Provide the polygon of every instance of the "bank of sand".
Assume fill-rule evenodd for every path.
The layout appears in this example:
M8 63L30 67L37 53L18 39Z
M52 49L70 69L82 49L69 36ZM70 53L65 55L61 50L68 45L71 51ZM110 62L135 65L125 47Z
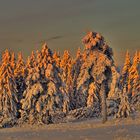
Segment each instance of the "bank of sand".
M116 120L111 120L104 124L101 123L101 120L96 120L94 119L77 122L68 123L62 124L53 124L46 126L47 125L39 126L29 126L25 125L21 127L17 127L11 128L0 129L0 140L140 140L140 118L135 118L137 119L128 118L130 119Z

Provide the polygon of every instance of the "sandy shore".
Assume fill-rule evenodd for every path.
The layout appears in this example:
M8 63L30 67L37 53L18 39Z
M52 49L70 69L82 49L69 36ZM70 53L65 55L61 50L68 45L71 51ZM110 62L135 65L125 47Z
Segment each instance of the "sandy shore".
M130 119L118 120L111 120L104 124L102 124L100 120L93 120L93 119L86 121L69 123L61 124L54 124L46 126L30 126L16 127L12 128L0 129L0 140L140 140L140 120L139 118L132 120L132 118L128 118Z

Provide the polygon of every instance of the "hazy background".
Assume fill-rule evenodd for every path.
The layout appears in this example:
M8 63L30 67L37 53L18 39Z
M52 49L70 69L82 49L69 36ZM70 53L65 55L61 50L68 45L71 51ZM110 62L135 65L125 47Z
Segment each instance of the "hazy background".
M113 48L115 55L116 62L120 65L122 62L124 56L124 52L128 49L132 53L140 48L140 0L0 0L0 53L7 48L16 52L22 51L26 58L31 52L31 50L36 50L41 48L42 43L46 41L49 47L53 50L60 50L61 52L65 49L68 49L73 55L78 47L82 47L81 39L85 34L86 32L91 30L99 32L104 36L109 45Z

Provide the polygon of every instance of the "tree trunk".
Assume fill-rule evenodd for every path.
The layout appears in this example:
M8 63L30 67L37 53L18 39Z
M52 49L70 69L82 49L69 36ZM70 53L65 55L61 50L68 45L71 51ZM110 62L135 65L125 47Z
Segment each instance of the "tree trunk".
M106 97L106 81L103 81L101 85L100 95L101 97L101 107L102 111L101 109L102 113L102 121L104 124L107 120L107 110Z

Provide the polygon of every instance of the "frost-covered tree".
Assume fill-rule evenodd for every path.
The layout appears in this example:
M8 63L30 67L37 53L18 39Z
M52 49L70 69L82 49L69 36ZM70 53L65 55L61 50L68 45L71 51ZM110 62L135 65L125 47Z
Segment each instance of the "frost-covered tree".
M92 82L89 86L88 93L87 102L87 106L90 107L94 107L95 101L99 102L99 97L98 99L99 94L98 96L99 90L98 84L97 86L96 83Z
M111 67L112 76L111 80L110 89L108 96L108 98L111 98L109 99L118 97L118 91L120 90L118 84L119 86L118 82L119 84L120 74L121 73L119 73L117 68L115 64L114 66Z
M25 65L22 55L21 51L19 54L18 52L18 57L16 62L14 71L14 75L16 82L16 84L18 92L18 99L21 100L22 99L22 95L24 91L26 88L26 87L25 81L26 73Z
M128 90L127 92L127 87L125 84L123 88L122 89L122 90L119 95L120 101L119 108L117 114L114 116L117 118L125 118L129 116L130 116L130 115L134 110L130 103L129 104L129 100L127 94Z
M37 66L36 57L34 52L32 52L30 57L27 58L26 66L24 67L26 67L26 71L25 71L27 75L26 80L26 85L30 87L31 86L38 81L40 76L39 73L39 68Z
M16 60L15 53L13 52L11 53L11 57L10 64L13 71L14 71L16 66Z
M75 109L77 106L77 96L79 96L77 92L77 88L78 82L77 84L78 77L80 73L80 71L83 61L83 55L80 48L79 48L76 54L76 57L73 61L72 67L71 70L71 74L72 80L71 85L71 89L70 94L71 92L71 96L70 100L71 98L70 103L71 109Z
M27 121L30 123L34 123L36 118L36 121L38 121L36 117L37 115L37 110L36 105L38 98L43 90L42 86L39 82L38 79L39 81L40 74L39 76L39 71L37 65L34 52L33 51L30 57L28 57L26 64L26 70L27 76L25 80L26 85L27 87L23 94L23 99L20 101L22 106L21 107L20 114L21 112L21 123L25 123Z
M33 52L31 56L28 60L27 63L27 67L28 75L26 79L26 82L27 88L24 93L23 96L24 98L21 100L22 108L21 112L22 116L23 119L28 120L29 123L37 123L35 122L42 123L48 123L48 120L45 120L50 116L45 116L48 115L49 115L54 112L58 111L62 109L62 96L59 89L60 83L60 79L58 75L58 71L55 63L53 60L53 55L52 51L48 48L46 44L45 44L40 52L37 52L37 57Z
M96 117L101 115L104 123L107 119L107 108L110 115L115 114L117 118L129 116L133 110L132 105L135 105L135 109L139 106L140 96L140 52L136 52L131 65L130 53L127 51L124 65L120 75L114 62L112 49L107 44L103 36L95 32L89 32L83 39L82 41L85 46L84 50L82 51L78 49L76 57L72 58L67 50L66 50L61 58L58 52L52 52L45 43L40 51L32 52L25 64L21 53L19 53L17 59L16 58L14 52L10 53L7 49L3 54L0 64L0 126L4 124L3 122L8 120L8 123L12 124L16 122L20 124L27 122L33 124L37 123L41 124L43 123L47 124L51 122L60 122L60 116L63 122L63 118L68 119L72 117L79 119L84 118ZM129 99L128 93L132 95ZM108 102L108 108L106 107Z
M13 53L12 56L8 50L6 50L2 55L2 60L0 68L0 123L1 121L1 124L4 119L13 120L13 121L18 117L18 113L17 104L18 103L17 92L13 69L14 65L12 65L13 63Z
M70 107L71 93L70 93L72 90L72 77L71 73L72 65L73 61L72 63L72 59L68 51L64 51L64 53L62 57L60 62L61 76L62 86L61 88L63 96L63 112L67 112L66 113L69 111Z
M124 117L128 117L133 111L132 104L134 107L138 106L139 99L140 99L137 93L138 93L140 89L139 90L140 80L138 67L139 63L139 55L137 51L134 56L133 61L131 65L130 56L128 52L126 54L126 58L124 66L122 70L120 82L120 91L119 95L120 103L118 112L116 116L117 118ZM129 95L131 96L128 96ZM128 98L129 97L131 98Z
M126 90L129 91L130 86L129 79L129 71L131 67L131 61L129 52L127 50L126 55L124 65L122 69L120 80L120 87L119 85L120 89L125 86L126 86Z
M83 57L84 61L82 65L78 79L78 84L77 89L79 93L78 95L79 101L76 101L79 103L79 107L90 105L91 106L94 102L98 101L103 105L101 105L103 120L104 123L107 119L106 98L110 89L109 88L110 83L111 85L112 75L112 67L116 68L115 67L113 59L113 54L112 50L106 43L103 37L99 34L95 32L90 32L90 33L86 35L83 39L83 43L84 43L86 48L85 49L83 54L84 56ZM117 84L117 81L116 83L113 84Z
M25 65L21 51L19 54L18 52L18 59L17 57L16 65L14 70L14 74L16 77L21 76L23 76L24 78L25 74Z
M57 67L59 68L60 67L60 63L61 59L59 53L55 51L53 55L53 58L55 62Z
M129 89L132 94L132 96L133 96L139 92L140 92L140 78L139 65L140 65L139 58L139 54L137 50L136 52L133 59L133 63L130 69L129 70L129 82L128 80L129 85Z

